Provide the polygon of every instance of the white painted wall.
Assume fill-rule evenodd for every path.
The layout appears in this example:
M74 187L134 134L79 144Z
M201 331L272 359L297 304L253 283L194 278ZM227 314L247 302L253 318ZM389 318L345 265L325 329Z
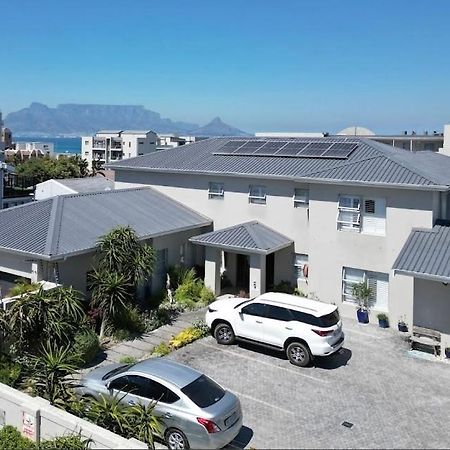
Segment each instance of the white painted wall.
M75 191L60 183L56 179L52 179L41 183L37 183L35 190L35 200L45 200L45 199L60 195L75 193Z
M3 420L5 425L10 425L15 427L24 435L37 442L41 440L72 434L79 434L84 438L92 439L91 449L147 449L147 445L135 439L126 439L109 431L77 417L51 405L47 400L39 397L33 397L0 383L0 416ZM28 426L24 427L24 419L32 419Z
M284 266L279 269L281 254L277 257L275 280L288 279L285 274L292 271L292 252L308 254L310 273L308 283L298 287L316 294L321 300L339 304L344 315L355 316L355 305L342 304L342 270L343 266L390 274L393 263L413 227L431 228L435 219L439 217L439 195L429 191L425 191L316 184L309 184L310 196L309 207L294 208L293 201L294 188L309 187L299 183L274 180L259 180L214 176L122 171L116 170L116 186L123 187L134 185L150 185L163 193L213 219L215 230L251 220L258 220L294 240L294 249L290 250L291 256L285 255ZM386 236L378 236L337 230L338 194L346 194L382 198L386 199ZM397 321L399 313L411 316L409 304L413 299L405 299L395 284L408 284L390 276L389 310L392 314L391 321ZM264 184L267 188L267 205L248 204L248 184ZM210 181L224 182L224 200L208 199L208 186ZM377 322L376 311L372 311L371 320Z

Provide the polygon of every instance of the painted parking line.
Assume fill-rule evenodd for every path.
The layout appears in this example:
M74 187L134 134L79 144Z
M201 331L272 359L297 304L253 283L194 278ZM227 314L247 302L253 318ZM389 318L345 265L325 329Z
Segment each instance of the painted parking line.
M291 411L276 405L264 401L243 393L233 390L231 390L227 388L228 391L234 394L239 397L245 398L249 400L260 404L266 407L271 409L275 409L286 414L293 415L295 415L295 413Z
M239 357L244 359L264 365L286 372L294 374L295 376L299 376L313 380L322 383L328 383L328 381L314 377L310 375L305 374L301 372L302 369L295 370L283 367L264 361L245 355L239 354L239 353L216 346L203 343L204 342L199 342L199 345L212 349L220 351L224 353Z

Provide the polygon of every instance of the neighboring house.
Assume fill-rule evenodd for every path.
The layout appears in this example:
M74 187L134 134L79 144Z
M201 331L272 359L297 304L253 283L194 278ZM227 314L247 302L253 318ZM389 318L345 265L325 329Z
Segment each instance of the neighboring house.
M7 160L11 160L15 157L19 157L23 161L30 159L48 157L54 157L54 144L50 142L16 142L14 148L10 148L5 151L5 156Z
M372 288L372 321L376 321L376 312L387 312L393 324L403 315L409 324L422 319L413 314L415 302L427 302L426 296L418 300L413 277L393 274L392 267L414 227L431 230L438 219L448 219L450 211L450 158L433 152L413 152L396 149L365 138L332 136L327 138L215 138L172 150L167 150L110 165L115 171L116 187L149 185L214 220L214 234L193 237L192 242L206 248L205 281L216 293L220 293L220 277L225 267L225 275L237 289L245 288L252 297L271 288L275 284L287 280L324 301L338 304L343 315L355 317L355 300L352 295L352 286L358 282L367 282ZM446 321L450 324L450 301ZM446 292L450 297L450 286Z
M107 163L119 160L141 156L156 151L157 145L157 136L155 132L151 131L121 130L104 130L96 133L96 136L86 136L81 138L82 142L82 157L87 160L91 169L93 161L98 161L102 163Z
M51 179L36 185L35 192L35 200L44 200L59 195L107 191L114 189L114 182L100 175L94 177L63 179Z
M96 243L101 236L109 232L113 227L129 225L134 229L142 241L149 243L155 248L157 255L156 267L149 288L152 292L156 292L165 286L167 266L183 262L190 265L202 262L203 256L187 241L191 237L211 229L211 220L151 188L134 188L83 194L63 195L13 208L0 211L0 281L10 282L12 276L26 278L33 282L44 280L72 286L85 293L87 285L87 274L92 268L92 260Z
M180 136L173 134L158 134L157 143L157 149L159 150L177 147L195 142L206 139L205 137L185 136Z

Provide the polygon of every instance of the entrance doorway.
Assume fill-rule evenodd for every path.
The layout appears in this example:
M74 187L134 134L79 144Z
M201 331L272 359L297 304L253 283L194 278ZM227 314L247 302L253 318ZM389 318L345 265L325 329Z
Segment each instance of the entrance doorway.
M244 290L247 292L249 291L250 274L249 255L237 254L236 275L236 288Z
M266 290L269 291L273 289L274 285L274 253L272 253L266 256Z

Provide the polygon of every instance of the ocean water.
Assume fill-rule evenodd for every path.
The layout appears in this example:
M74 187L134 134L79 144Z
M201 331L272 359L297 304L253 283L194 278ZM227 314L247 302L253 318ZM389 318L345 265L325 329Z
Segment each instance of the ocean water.
M50 142L54 144L55 153L81 153L81 138L48 138L28 136L13 136L14 142Z

